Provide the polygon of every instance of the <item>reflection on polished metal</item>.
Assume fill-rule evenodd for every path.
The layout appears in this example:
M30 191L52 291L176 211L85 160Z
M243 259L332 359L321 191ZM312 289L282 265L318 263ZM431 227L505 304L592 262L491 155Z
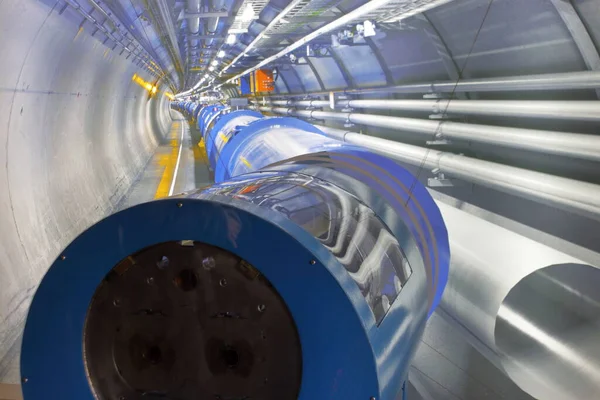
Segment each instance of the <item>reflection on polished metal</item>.
M302 359L299 339L294 322L285 304L271 284L254 267L225 250L191 241L158 244L128 257L112 269L97 289L89 308L84 333L84 354L87 374L96 397L100 399L167 398L187 399L210 398L271 398L292 399L297 397L301 382ZM206 268L207 261L214 264L214 268Z
M562 396L572 388L556 374L574 373L578 360L571 357L574 350L578 355L587 354L591 357L586 364L587 371L582 374L597 374L599 357L597 336L598 328L591 335L581 336L598 324L598 288L600 284L600 270L584 265L582 261L542 244L438 201L438 205L446 222L451 242L452 260L448 284L441 303L442 314L453 324L467 333L465 337L486 357L505 372L525 391L537 398L546 399L594 399L594 396L578 396L589 390L597 389L598 379L592 384L587 377L580 382L585 385L572 391L574 397ZM576 329L585 328L572 337L564 327ZM558 269L549 273L545 266L561 264ZM526 371L533 367L534 376L528 377ZM548 388L552 389L551 396L538 396L542 393L548 393ZM520 331L527 331L529 336L525 337ZM565 349L571 349L569 353L561 353ZM541 287L545 293L538 292Z
M575 264L560 264L546 267L535 271L524 278L512 288L500 306L494 333L496 345L503 368L518 385L536 398L564 400L573 399L595 399L600 395L600 269L587 265Z
M398 241L377 215L373 211L354 196L333 184L307 175L291 173L275 174L262 172L254 182L248 191L248 180L252 175L245 175L245 180L207 189L211 194L242 198L246 201L276 211L297 224L317 238L334 256L347 271L358 287L374 315L376 322L380 324L412 273L412 269Z

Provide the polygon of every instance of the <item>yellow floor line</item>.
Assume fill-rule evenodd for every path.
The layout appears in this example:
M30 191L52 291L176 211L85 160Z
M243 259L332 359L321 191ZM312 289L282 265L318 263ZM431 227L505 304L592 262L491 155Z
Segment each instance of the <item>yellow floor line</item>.
M169 139L169 150L164 154L157 155L157 159L156 161L159 165L164 167L163 172L154 197L156 199L167 197L173 180L175 179L174 174L177 161L179 144L177 139L177 135L179 132L181 122L174 122L171 128Z

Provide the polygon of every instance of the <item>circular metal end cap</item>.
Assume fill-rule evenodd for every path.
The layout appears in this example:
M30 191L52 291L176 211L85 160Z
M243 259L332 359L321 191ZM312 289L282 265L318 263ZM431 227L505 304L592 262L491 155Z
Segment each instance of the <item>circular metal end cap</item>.
M158 398L195 399L297 399L301 381L302 355L296 327L286 305L274 288L258 270L243 260L224 250L200 243L187 241L154 245L126 258L113 268L98 287L89 307L84 332L84 358L89 382L97 399L137 399ZM168 268L164 268L164 260L168 260Z

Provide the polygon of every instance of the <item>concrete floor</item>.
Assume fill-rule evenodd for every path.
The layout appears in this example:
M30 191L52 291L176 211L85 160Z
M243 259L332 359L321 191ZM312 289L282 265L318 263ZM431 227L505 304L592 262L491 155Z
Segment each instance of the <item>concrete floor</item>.
M212 183L212 175L209 169L204 149L200 144L201 135L196 126L192 126L178 111L171 111L174 121L166 138L159 146L143 172L132 186L117 208L121 210L145 202L192 190L196 188L207 186Z

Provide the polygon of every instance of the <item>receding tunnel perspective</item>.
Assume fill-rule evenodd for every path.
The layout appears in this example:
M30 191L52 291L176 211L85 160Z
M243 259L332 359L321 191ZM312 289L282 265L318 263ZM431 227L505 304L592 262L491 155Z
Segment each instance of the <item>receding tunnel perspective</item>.
M600 1L591 0L0 0L0 369L0 400L533 400L600 400Z

